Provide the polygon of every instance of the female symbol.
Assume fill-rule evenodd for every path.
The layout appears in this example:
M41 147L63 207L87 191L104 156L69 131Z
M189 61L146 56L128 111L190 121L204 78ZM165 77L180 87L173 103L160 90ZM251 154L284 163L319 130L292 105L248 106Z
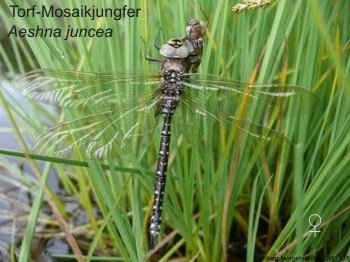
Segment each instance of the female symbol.
M320 230L316 230L317 226L319 226L321 223L321 217L317 214L314 214L310 215L309 219L309 223L313 228L313 230L309 230L309 232L313 232L314 233L314 237L316 237L316 233L318 232L322 232ZM318 218L319 222L320 223L316 223L314 225L311 221L311 220L315 220L315 219L312 219L313 216L316 216L317 217L316 220L316 222Z

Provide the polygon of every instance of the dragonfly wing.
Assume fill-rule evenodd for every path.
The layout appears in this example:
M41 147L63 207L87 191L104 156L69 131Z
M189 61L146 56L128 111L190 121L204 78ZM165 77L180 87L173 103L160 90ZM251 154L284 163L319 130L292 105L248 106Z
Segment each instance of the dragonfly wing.
M92 108L105 109L114 107L115 101L126 101L135 97L142 97L145 93L150 91L155 85L159 85L159 73L155 71L138 70L118 72L104 72L100 73L72 71L68 70L57 70L46 69L32 71L21 77L15 83L15 89L21 94L30 98L43 102L76 109Z
M144 138L151 135L151 132L157 121L155 117L155 110L158 100L153 95L149 95L122 106L88 115L69 121L64 122L53 127L46 131L36 142L33 149L41 153L63 156L74 154L77 159L96 158L102 158L110 154L118 154L121 152L131 152L139 148L140 143L150 140Z
M186 133L190 132L189 137L193 137L192 133L200 139L193 139L189 141L199 141L200 145L210 144L209 140L216 136L220 139L223 148L227 142L233 141L237 139L240 141L251 141L255 146L262 143L265 145L275 145L287 142L291 142L287 137L283 135L283 118L288 116L297 116L301 113L309 112L316 100L315 96L310 92L298 86L278 85L263 85L249 84L225 78L212 75L200 74L191 74L190 79L182 84L186 85L182 96L181 106L187 111L191 111L191 113L181 113L181 115L191 115L191 120L187 121L191 128L186 128Z
M190 96L185 95L181 105L187 110L192 111L191 116L191 120L187 121L193 127L189 130L197 130L195 135L199 137L199 142L201 143L206 141L214 136L221 138L232 136L231 139L239 138L240 140L249 139L257 141L253 143L259 143L263 142L265 145L276 142L280 143L284 141L289 142L288 138L281 133L262 124L253 122L234 114L228 114L230 111L222 109L219 101L209 103L206 101L192 95ZM194 127L195 124L198 127Z
M184 84L188 87L186 91L195 97L201 97L207 101L219 102L217 105L229 115L235 115L238 110L243 110L243 106L247 112L250 107L257 107L260 111L267 110L271 111L276 110L288 117L294 116L298 116L301 114L310 112L314 109L317 99L315 95L309 91L299 86L275 84L256 84L246 83L231 79L207 74L192 74L189 82ZM245 117L251 118L249 115Z

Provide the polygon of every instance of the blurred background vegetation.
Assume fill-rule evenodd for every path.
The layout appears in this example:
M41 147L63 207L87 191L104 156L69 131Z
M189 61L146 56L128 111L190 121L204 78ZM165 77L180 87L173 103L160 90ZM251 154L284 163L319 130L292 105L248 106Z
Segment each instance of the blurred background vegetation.
M349 73L350 1L276 0L265 8L246 9L237 15L230 10L236 1L195 1L179 0L175 2L154 0L126 1L17 1L5 0L0 3L0 91L1 119L0 162L1 198L0 257L14 261L24 261L67 257L97 261L97 257L102 260L161 261L260 261L267 256L298 256L317 257L350 255L350 178L350 102ZM184 37L186 21L195 18L205 21L209 20L205 48L199 72L214 74L244 81L254 80L260 83L278 83L302 86L317 96L317 103L304 114L286 119L283 132L296 143L291 147L283 146L274 162L266 163L262 156L257 159L243 153L243 157L237 158L237 152L244 151L244 147L235 146L229 153L214 152L214 157L188 151L184 145L172 149L164 206L162 231L157 249L148 251L148 221L152 208L154 171L157 159L157 148L153 147L131 158L120 159L106 166L91 160L79 164L63 160L63 165L44 157L44 161L37 161L25 156L15 157L29 152L34 139L47 128L47 123L58 123L62 119L55 109L17 96L11 85L15 77L35 68L59 68L88 71L108 71L141 68L157 69L158 63L150 63L144 59L145 51L140 36L145 39L147 52L153 57L160 57L153 45L160 29L160 44L172 37ZM125 4L130 8L141 8L139 17L116 20L109 18L68 18L12 17L9 8L13 3L25 7L51 5L64 8L86 6L122 8ZM6 36L14 24L18 28L35 28L39 25L48 28L113 28L113 37L76 38L52 37L35 38ZM310 218L315 213L322 218L317 237L311 234ZM260 60L260 65L256 78L254 69ZM213 144L217 143L219 137L213 136Z

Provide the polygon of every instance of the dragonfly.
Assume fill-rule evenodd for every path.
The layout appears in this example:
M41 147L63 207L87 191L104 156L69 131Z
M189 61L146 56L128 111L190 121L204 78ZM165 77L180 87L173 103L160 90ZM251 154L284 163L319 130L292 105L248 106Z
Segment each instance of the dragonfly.
M173 124L177 125L190 139L196 145L204 143L209 140L205 128L199 128L202 120L217 123L218 129L226 131L228 135L233 132L240 132L254 140L266 142L286 140L284 135L259 123L254 123L236 115L236 110L243 98L247 106L257 103L266 104L267 108L284 107L292 100L300 101L298 108L294 108L294 114L298 114L313 98L312 93L298 86L246 83L210 74L201 74L196 72L201 62L204 47L205 23L193 18L187 25L185 38L172 38L158 49L162 57L159 71L138 69L109 72L85 72L70 70L41 69L32 71L19 78L15 83L15 89L21 94L32 99L66 108L72 108L83 115L78 118L61 123L50 128L38 138L33 147L39 153L63 156L72 154L89 158L102 158L123 152L132 152L151 140L150 138L159 128L160 140L154 191L153 213L150 222L150 248L156 247L160 232L163 201L166 181Z

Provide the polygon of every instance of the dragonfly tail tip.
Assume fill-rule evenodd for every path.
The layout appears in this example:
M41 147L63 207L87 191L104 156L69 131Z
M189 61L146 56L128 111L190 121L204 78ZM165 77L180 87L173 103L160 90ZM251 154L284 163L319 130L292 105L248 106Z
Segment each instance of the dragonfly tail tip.
M149 248L152 249L154 249L157 244L157 235L151 235L150 240Z

